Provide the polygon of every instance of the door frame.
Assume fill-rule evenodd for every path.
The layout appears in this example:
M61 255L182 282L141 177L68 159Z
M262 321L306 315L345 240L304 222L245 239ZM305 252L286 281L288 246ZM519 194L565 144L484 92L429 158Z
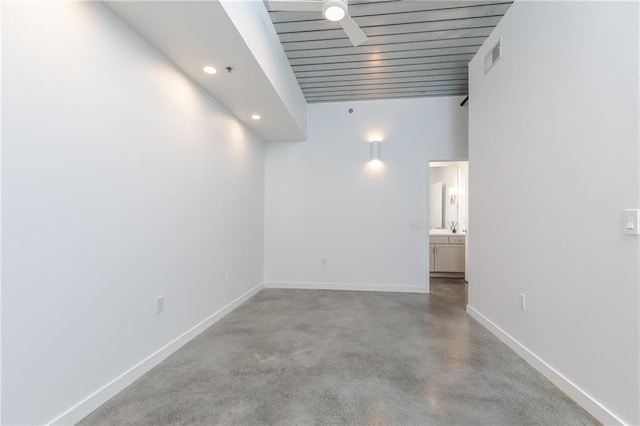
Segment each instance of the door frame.
M424 183L425 187L423 204L425 213L425 217L423 235L424 259L426 259L425 267L426 275L426 292L431 293L430 268L430 251L429 227L430 213L429 207L430 197L430 171L431 163L448 162L467 162L469 168L471 166L468 157L457 157L459 158L447 159L427 159ZM469 237L468 226L470 217L469 198L469 190L470 182L468 173L467 178L467 192L466 196L467 202L467 228L465 244L465 279L468 284L469 244Z

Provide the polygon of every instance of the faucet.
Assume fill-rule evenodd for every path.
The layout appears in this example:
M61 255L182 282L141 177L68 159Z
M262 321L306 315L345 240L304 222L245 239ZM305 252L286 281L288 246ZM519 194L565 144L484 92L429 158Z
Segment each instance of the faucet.
M452 233L457 233L457 229L458 225L456 221L450 221L449 223L448 221L449 228L450 228Z

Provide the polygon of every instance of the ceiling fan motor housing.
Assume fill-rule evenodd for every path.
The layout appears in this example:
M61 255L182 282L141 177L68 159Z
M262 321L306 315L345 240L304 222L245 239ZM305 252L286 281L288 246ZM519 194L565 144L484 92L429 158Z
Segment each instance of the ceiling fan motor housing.
M322 9L323 15L327 19L333 21L339 21L347 15L348 6L347 4L347 0L324 0Z

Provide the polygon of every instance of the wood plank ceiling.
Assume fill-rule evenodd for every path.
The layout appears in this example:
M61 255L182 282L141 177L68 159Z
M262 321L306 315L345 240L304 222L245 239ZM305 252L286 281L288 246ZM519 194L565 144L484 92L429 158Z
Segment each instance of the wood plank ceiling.
M318 12L269 12L294 72L308 103L377 99L464 95L468 93L468 63L511 5L512 1L497 1L363 0L350 0L349 13L370 39L358 47L353 47L338 23L325 20Z

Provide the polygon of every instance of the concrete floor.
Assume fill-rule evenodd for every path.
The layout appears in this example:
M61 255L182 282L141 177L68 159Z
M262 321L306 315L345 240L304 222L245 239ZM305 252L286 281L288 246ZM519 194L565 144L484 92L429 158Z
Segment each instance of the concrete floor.
M83 425L128 424L142 425L189 424L255 425L260 424L295 425L321 424L392 425L476 424L497 425L543 424L547 425L598 424L594 419L465 313L466 287L462 280L433 279L431 295L387 293L298 290L264 290L199 336L83 420Z

